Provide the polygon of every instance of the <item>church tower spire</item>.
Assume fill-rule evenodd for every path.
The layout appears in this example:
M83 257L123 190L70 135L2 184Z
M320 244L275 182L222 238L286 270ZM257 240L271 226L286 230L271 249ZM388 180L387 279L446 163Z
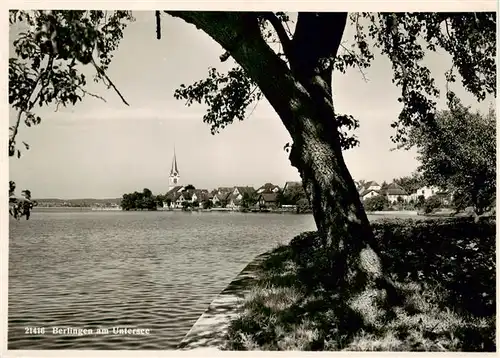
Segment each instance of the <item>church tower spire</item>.
M175 173L179 173L177 166L176 154L175 147L174 145L174 155L173 157L171 170L170 175L173 175Z
M177 163L175 147L174 145L174 153L172 161L171 171L169 177L169 191L173 189L174 187L179 185L179 181L180 177L178 168Z

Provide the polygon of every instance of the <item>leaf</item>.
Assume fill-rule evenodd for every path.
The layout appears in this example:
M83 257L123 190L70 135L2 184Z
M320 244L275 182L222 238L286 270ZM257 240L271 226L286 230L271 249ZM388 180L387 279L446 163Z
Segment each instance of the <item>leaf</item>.
M25 142L23 140L22 144L23 143L27 151L28 150L30 149L29 145Z

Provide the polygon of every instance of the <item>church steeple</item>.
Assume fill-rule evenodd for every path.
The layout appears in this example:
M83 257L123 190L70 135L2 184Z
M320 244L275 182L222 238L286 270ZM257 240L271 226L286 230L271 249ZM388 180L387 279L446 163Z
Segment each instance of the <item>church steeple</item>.
M174 187L179 185L179 181L180 177L178 168L177 164L175 146L174 147L174 153L172 161L171 171L169 177L169 191L173 189Z
M179 174L176 157L175 146L174 147L174 155L173 157L171 170L170 175L177 173L177 175Z

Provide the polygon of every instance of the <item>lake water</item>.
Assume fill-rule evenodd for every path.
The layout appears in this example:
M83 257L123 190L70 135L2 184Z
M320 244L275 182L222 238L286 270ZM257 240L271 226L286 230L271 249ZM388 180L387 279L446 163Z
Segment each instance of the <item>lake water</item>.
M236 213L130 212L99 212L35 211L29 221L10 220L8 318L8 349L174 349L211 302L255 256L288 241L301 232L316 229L312 215ZM120 327L151 330L149 335L113 335L112 327ZM75 329L93 329L92 334L77 335L68 331L63 334L53 334L54 327ZM95 334L97 328L109 328L109 334ZM45 334L37 334L37 328L45 328Z

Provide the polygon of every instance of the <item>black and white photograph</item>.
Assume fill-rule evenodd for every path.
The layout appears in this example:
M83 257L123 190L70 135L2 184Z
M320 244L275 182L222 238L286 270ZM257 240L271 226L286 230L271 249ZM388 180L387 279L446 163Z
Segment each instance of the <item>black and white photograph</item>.
M373 4L354 12L352 6L296 10L267 6L169 10L168 2L155 4L166 9L118 10L131 4L113 3L114 10L89 2L90 7L13 8L4 11L8 41L8 89L8 121L2 121L3 152L1 166L4 189L2 209L2 309L6 330L0 355L17 357L20 351L138 351L302 351L393 352L496 352L496 187L497 3L462 1L464 10L450 1L441 11L422 11L416 4L373 11Z

